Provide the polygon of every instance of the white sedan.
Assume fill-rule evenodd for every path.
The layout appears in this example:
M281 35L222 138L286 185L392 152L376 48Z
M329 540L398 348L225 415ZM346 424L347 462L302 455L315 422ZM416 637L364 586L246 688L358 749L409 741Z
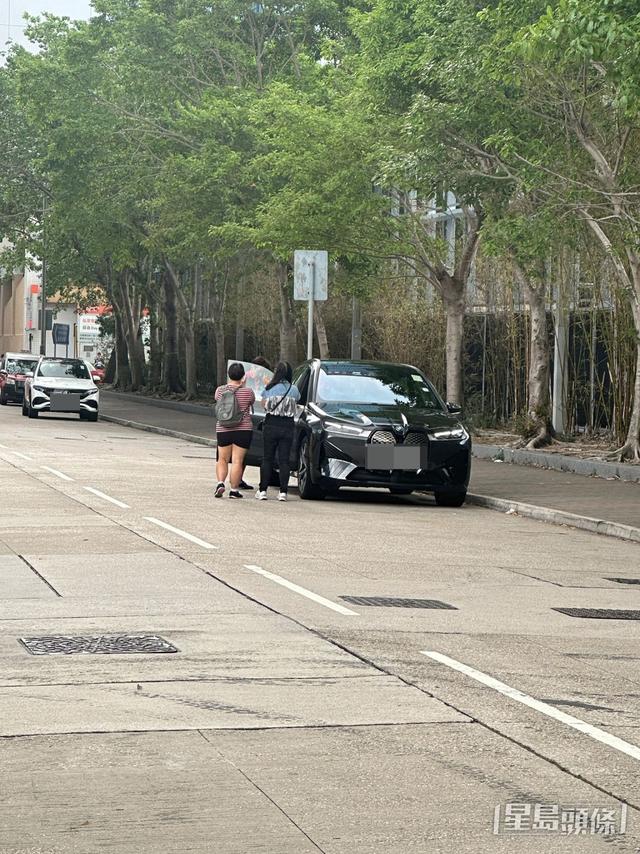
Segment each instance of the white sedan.
M22 410L22 414L31 418L37 418L40 412L69 413L77 413L82 420L98 421L99 401L99 391L94 382L88 364L82 359L42 357L35 368L33 375L26 380Z

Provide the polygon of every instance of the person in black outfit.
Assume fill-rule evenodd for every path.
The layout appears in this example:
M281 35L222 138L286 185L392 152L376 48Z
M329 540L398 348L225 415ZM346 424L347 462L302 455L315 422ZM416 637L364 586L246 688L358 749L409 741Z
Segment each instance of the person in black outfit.
M263 431L263 457L259 490L256 494L257 499L266 500L268 487L271 481L274 463L277 454L280 485L279 501L287 501L288 484L290 473L290 453L294 438L294 420L300 395L296 386L292 385L292 368L288 362L278 362L272 379L265 389L262 400L266 412Z

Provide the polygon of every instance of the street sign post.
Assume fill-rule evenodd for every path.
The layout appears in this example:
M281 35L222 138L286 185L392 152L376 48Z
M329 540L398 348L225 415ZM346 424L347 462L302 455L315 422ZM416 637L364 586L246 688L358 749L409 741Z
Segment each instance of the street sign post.
M311 360L313 349L313 322L314 300L324 301L328 298L328 253L323 250L295 250L294 257L294 300L306 300L308 304L308 325L307 358Z
M68 324L54 323L52 327L52 334L54 346L54 356L57 356L57 346L58 344L66 346L66 354L68 357L68 349L70 333L70 328Z

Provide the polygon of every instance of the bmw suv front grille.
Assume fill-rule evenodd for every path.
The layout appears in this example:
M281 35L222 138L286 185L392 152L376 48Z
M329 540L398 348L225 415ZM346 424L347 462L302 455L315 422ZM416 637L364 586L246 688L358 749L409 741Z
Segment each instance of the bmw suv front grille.
M394 435L391 431L378 430L373 433L371 437L371 443L380 444L396 444L396 439Z
M418 445L427 444L428 440L426 433L416 432L409 432L404 440L404 445L410 445L414 446Z
M415 431L409 431L404 439L401 434L395 435L392 431L382 430L378 430L373 433L370 441L375 444L401 444L413 446L419 446L424 444L428 444L428 438L426 433Z

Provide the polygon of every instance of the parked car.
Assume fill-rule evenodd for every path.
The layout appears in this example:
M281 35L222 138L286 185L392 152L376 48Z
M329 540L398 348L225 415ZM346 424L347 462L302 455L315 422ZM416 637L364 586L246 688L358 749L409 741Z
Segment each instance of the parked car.
M443 401L423 373L411 365L364 361L315 360L304 362L295 372L293 379L300 392L300 404L291 459L292 470L297 472L300 496L304 499L318 499L343 487L368 487L387 488L394 494L407 495L415 491L433 492L437 505L461 506L465 501L471 466L471 439L460 419L461 407ZM258 405L254 414L254 435L248 458L250 464L259 464L262 453L261 423L264 413Z
M80 359L42 357L38 362L32 376L26 380L22 410L22 414L34 419L42 412L77 413L82 420L98 421L99 403L99 391L92 378L88 363Z
M10 402L21 403L24 396L25 381L33 372L39 358L27 352L7 353L0 357L0 405L6 405Z
M90 369L92 378L96 384L103 383L105 378L106 370L103 363L90 365Z

